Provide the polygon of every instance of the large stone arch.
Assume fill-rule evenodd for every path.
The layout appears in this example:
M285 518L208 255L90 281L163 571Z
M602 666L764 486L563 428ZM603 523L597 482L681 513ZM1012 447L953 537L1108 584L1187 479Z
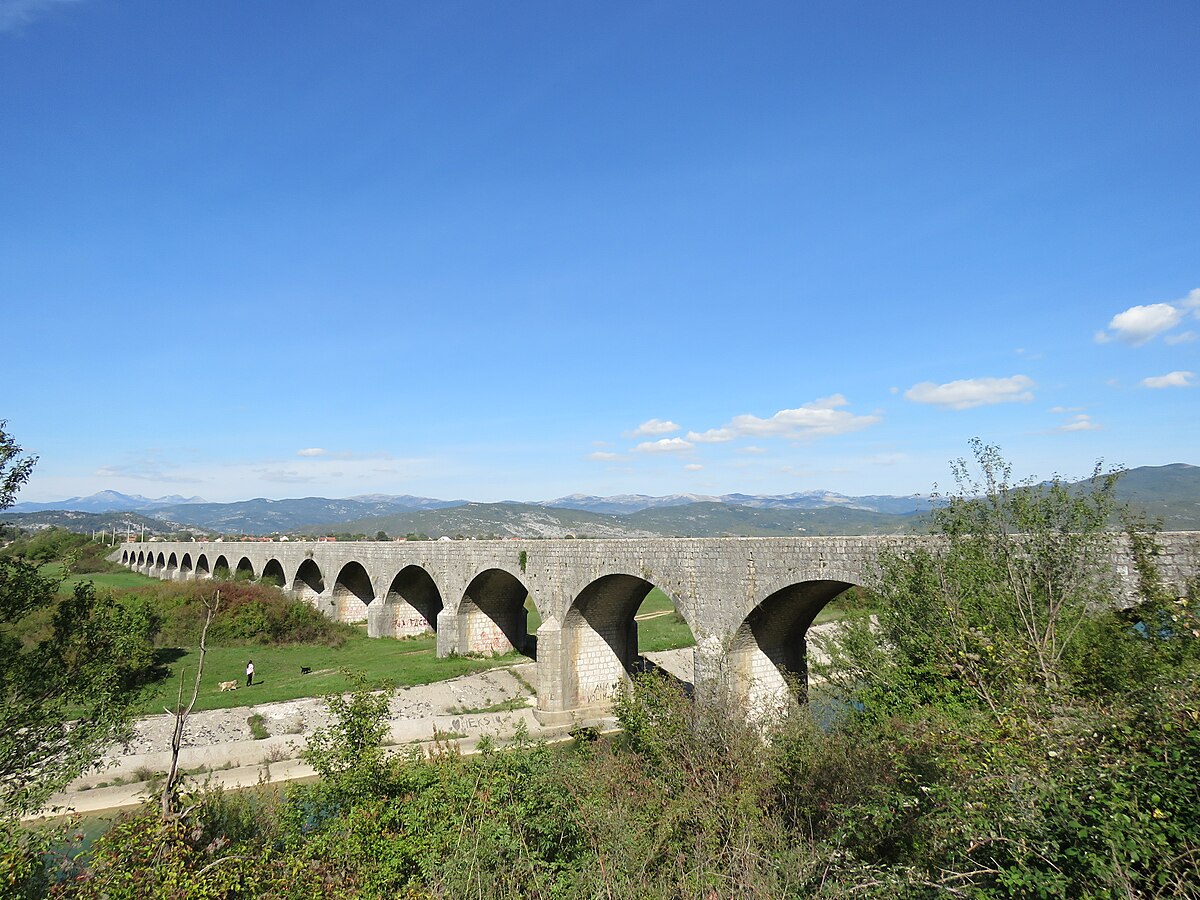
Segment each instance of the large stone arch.
M239 560L233 574L234 579L249 580L255 579L255 571L253 562L249 556L242 556Z
M211 578L212 574L211 563L206 553L202 553L197 556L195 567L195 574L197 578Z
M841 579L815 579L791 584L770 594L750 612L728 642L725 657L725 682L732 696L755 716L761 717L780 712L793 703L807 700L808 652L806 633L820 611L832 600L855 584Z
M136 567L141 568L145 566L145 561L146 557L145 552L139 551L136 557Z
M360 562L352 560L343 564L335 580L332 598L336 620L344 622L360 622L368 619L368 609L374 598L374 589L370 575Z
M420 565L410 564L401 569L391 580L381 603L372 603L367 610L368 632L369 637L407 637L437 630L438 617L444 606L441 594L435 581L426 569Z
M454 650L461 653L505 654L514 650L531 655L536 655L536 639L527 632L528 615L525 603L530 594L526 585L512 573L502 568L488 568L478 573L469 583L455 609L444 609L440 615L439 630L445 629L453 636L447 641L439 640L439 655ZM446 629L447 619L452 627Z
M228 579L231 575L230 565L228 559L224 554L220 554L214 559L212 570L212 578Z
M641 664L638 642L638 628L635 614L645 598L656 585L643 577L622 573L610 573L596 578L580 591L557 627L561 670L561 702L565 708L584 707L606 700ZM695 633L696 628L689 605L680 603L671 591L661 588Z
M128 550L122 550L121 563L126 566L130 561L130 555Z
M175 579L178 575L179 563L175 552L171 552L167 558L165 570L165 577L168 579Z
M191 553L185 552L180 561L180 577L184 579L191 579L194 575L194 564Z
M324 576L318 564L312 558L306 558L298 567L290 587L293 593L310 604L316 605L318 600L325 590Z
M271 558L264 564L260 577L260 581L267 583L273 584L278 587L283 587L286 583L286 575L282 565L279 560L275 558Z

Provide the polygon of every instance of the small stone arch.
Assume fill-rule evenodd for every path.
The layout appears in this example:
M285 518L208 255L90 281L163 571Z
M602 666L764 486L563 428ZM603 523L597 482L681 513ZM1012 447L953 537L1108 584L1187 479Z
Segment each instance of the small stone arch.
M184 553L180 561L180 576L187 579L193 575L194 566L192 558L190 553Z
M232 576L237 580L241 580L250 581L254 579L255 575L253 563L248 556L242 556L239 560Z
M197 578L211 578L212 574L209 560L207 554L202 553L197 556L195 570Z
M166 559L164 553L160 551L157 556L155 567L160 571L164 569L166 565Z
M316 605L319 598L325 591L325 585L322 572L318 565L311 559L305 559L298 568L291 585L292 592L307 602Z
M749 613L733 636L728 647L726 665L728 688L753 716L764 717L781 711L791 704L807 700L808 657L807 632L818 614L828 603L854 585L849 581L822 579L791 584L770 594Z
M175 553L171 551L166 563L165 573L167 578L173 578L178 569L178 560Z
M139 551L136 557L136 567L141 568L145 566L145 554L143 551Z
M431 575L422 566L414 564L402 568L392 580L381 604L373 604L368 607L368 635L372 637L407 637L437 630L437 619L444 606L441 594Z
M333 601L336 620L344 622L362 622L368 618L368 608L374 599L374 588L370 576L363 565L356 561L350 561L343 565L335 581L333 591Z
M130 561L130 555L128 551L123 549L121 559L122 564L128 564Z
M500 568L491 568L478 573L468 585L454 613L458 631L457 650L462 653L505 654L515 650L536 658L536 638L528 633L528 611L525 604L530 595L526 586L512 573Z
M260 581L266 583L275 585L277 587L283 587L286 582L286 576L282 565L278 559L272 558L266 562L262 570Z
M212 577L218 579L226 579L230 578L231 574L229 562L226 556L222 554L216 557L213 564Z

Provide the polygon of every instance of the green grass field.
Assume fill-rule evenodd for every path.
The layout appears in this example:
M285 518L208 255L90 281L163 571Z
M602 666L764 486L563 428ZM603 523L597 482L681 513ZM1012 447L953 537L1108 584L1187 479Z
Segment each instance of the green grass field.
M411 639L367 638L365 634L351 638L340 649L321 646L239 647L209 646L205 658L205 669L196 709L217 709L319 696L352 688L342 670L361 671L373 682L388 678L401 687L435 682L525 660L517 654L491 658L454 657L438 659L435 655L435 637L431 635ZM176 704L181 676L184 682L184 702L191 697L198 650L167 649L168 655L182 654L171 660L172 677L156 685L143 707L146 714L157 713ZM255 684L246 688L244 671L249 658L255 662ZM221 692L218 685L225 681L238 681L238 690ZM302 665L312 669L312 674L300 675Z
M120 571L69 576L63 579L58 592L69 595L80 581L93 581L98 591L109 589L118 590L159 583L157 580L133 571L119 570ZM63 565L60 561L41 565L39 569L41 574L50 577L63 578Z

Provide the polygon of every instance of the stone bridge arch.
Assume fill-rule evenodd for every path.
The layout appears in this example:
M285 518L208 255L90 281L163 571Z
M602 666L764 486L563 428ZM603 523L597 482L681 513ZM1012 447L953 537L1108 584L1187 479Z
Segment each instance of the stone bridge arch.
M288 585L290 591L294 595L315 607L322 608L322 597L325 593L326 589L324 574L318 564L310 557L305 557L297 567L295 574Z
M439 614L439 656L453 652L464 653L503 654L515 651L536 656L536 638L528 633L528 612L525 603L532 595L525 582L505 567L486 567L473 576L462 591L453 607L444 609Z
M368 609L375 597L373 581L365 566L359 560L351 559L342 564L335 579L332 594L332 604L337 621L352 623L368 621Z
M634 575L619 569L596 575L572 593L571 601L561 618L546 620L538 633L540 646L545 645L548 651L539 659L540 679L546 690L539 689L539 707L545 692L546 708L585 708L604 702L644 664L639 647L637 611L650 592L657 587L671 602L695 634L697 630L693 604L669 585L658 584L649 577L653 574L643 567L641 574Z
M266 583L273 584L277 587L282 588L287 582L285 571L281 562L276 558L272 557L262 566L261 573L259 580Z
M438 630L438 618L444 607L441 591L429 571L420 563L410 563L399 570L388 581L380 602L374 603L367 608L368 637L408 637Z
M830 602L855 585L848 581L833 579L815 579L790 584L771 593L750 611L724 647L725 687L736 701L762 716L784 711L792 703L806 701L808 677L808 630L819 614Z

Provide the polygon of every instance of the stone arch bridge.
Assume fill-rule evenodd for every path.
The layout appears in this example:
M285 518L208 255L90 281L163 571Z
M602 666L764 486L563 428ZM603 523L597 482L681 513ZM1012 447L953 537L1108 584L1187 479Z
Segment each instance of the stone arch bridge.
M805 677L806 631L822 608L850 586L865 583L881 549L899 538L846 537L406 542L154 542L125 544L111 558L155 578L186 580L228 576L270 580L334 618L350 622L367 620L368 635L401 637L435 630L438 655L521 651L537 659L538 714L546 722L568 721L602 703L639 663L636 610L654 586L669 597L696 637L695 690L729 690L752 708L788 695L788 676ZM1163 576L1177 583L1195 561L1198 533L1161 535ZM1119 551L1113 563L1128 592L1134 587L1134 571L1127 554ZM527 634L527 597L542 619L535 636Z

